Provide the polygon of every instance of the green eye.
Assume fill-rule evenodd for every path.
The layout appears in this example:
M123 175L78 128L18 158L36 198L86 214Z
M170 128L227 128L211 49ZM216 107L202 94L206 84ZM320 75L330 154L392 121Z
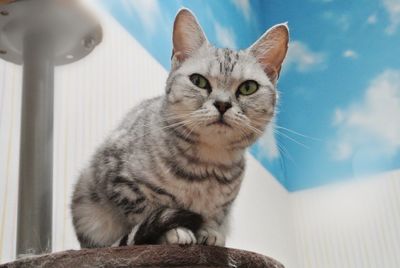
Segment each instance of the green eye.
M259 86L258 83L252 80L247 80L240 85L238 89L237 94L244 95L250 95L254 93L258 90Z
M210 90L211 88L209 83L208 80L201 75L199 74L192 74L191 76L190 74L190 79L193 84L198 87L203 89L207 89Z

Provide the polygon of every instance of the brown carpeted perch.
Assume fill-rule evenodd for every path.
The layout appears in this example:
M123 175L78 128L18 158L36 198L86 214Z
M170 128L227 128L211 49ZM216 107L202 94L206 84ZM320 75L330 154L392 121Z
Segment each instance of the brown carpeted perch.
M8 264L0 265L0 268L23 267L38 267L49 268L66 267L70 268L81 267L163 267L222 267L239 268L243 267L254 268L285 268L282 264L272 259L259 254L241 250L227 248L195 245L196 246L166 246L156 245L154 246L142 246L111 248L72 250L56 253L23 259Z

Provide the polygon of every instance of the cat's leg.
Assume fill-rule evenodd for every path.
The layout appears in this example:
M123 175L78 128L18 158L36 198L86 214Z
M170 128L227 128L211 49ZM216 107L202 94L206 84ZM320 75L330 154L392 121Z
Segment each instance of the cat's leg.
M101 204L88 201L82 201L72 205L73 222L77 236L82 248L106 247L111 245L121 237L127 233L128 228L128 224L124 218L115 210L115 208L105 203Z
M229 216L227 211L223 211L214 219L209 219L205 221L205 222L196 233L197 244L219 246L225 246L226 238L229 228Z
M189 229L185 227L178 227L169 230L164 233L158 234L161 236L155 244L196 244L197 242L196 238L193 232ZM132 228L131 232L117 240L112 246L115 247L121 246L132 245L136 244L135 239L136 234L139 229L139 232L143 231L143 225L146 225L146 223L141 223ZM159 233L163 228L159 229L158 225L158 221L155 217L152 226L145 227L145 229L152 228L150 236L156 235L154 236L159 236L155 233ZM153 244L150 240L149 244ZM139 244L143 244L140 241ZM140 234L143 236L143 233ZM167 213L170 214L170 212Z
M155 209L141 222L134 239L134 244L195 244L196 240L194 232L197 231L203 222L202 216L196 213L184 209L164 207L160 207Z
M89 238L89 244L105 246L124 246L133 244L133 239L139 226L138 223L145 214L147 201L144 195L134 181L122 176L116 176L107 181L107 186L100 190L83 184L76 192L74 197L81 195L85 197L80 202L76 202L79 206L73 204L74 225L81 244L86 245L85 238ZM95 192L97 196L96 201L92 197ZM90 220L95 218L96 222Z
M96 186L95 180L90 169L87 169L82 175L75 188L72 200L71 207L74 228L78 239L82 248L105 247L110 246L121 237L128 233L131 226L124 214L117 209L110 199L105 196Z
M196 234L197 242L199 244L217 246L225 246L226 234L223 229L219 228L221 227L216 227L212 225L204 225L204 226L200 228Z
M170 230L165 233L161 238L159 242L161 244L196 244L197 240L193 232L190 230L186 228L182 227L178 227Z

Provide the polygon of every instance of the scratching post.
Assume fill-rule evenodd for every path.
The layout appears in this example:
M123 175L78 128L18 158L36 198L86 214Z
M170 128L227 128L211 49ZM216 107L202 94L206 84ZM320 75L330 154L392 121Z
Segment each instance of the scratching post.
M168 267L193 267L234 268L285 268L282 264L272 259L259 254L241 250L209 246L172 246L156 245L154 246L142 246L96 249L88 249L76 251L72 250L30 258L24 259L11 263L0 265L0 268L6 268L41 267L43 268L74 267L155 267L163 268Z

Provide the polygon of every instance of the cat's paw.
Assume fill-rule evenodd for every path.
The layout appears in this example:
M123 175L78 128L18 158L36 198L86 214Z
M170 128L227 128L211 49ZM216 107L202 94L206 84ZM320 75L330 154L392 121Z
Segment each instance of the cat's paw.
M224 246L225 244L225 236L217 231L213 229L209 228L202 228L196 233L197 243L199 244L217 246Z
M160 241L161 244L181 244L185 245L192 244L196 244L197 242L196 238L192 231L186 228L180 227L169 230L163 236Z

